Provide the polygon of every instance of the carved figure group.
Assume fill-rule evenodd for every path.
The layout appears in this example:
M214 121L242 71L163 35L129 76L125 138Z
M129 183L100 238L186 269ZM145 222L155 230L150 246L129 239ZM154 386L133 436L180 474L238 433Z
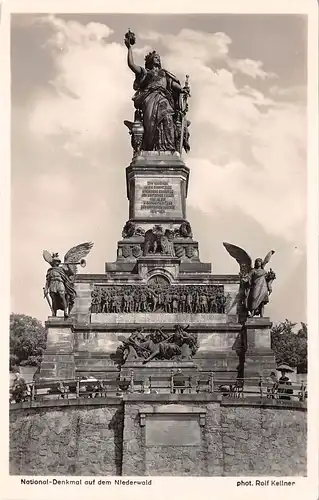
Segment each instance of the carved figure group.
M117 348L117 356L120 360L120 364L125 364L125 362L139 359L143 360L143 363L147 363L152 360L188 360L192 358L198 349L198 340L196 334L192 334L187 331L188 327L184 328L177 324L173 333L164 332L160 329L153 330L145 335L142 329L137 330L131 334L128 338L121 337L122 344Z
M85 266L85 262L84 257L88 255L94 243L88 242L90 243L83 243L72 248L66 253L63 264L57 253L50 254L47 250L43 251L43 259L51 265L46 275L46 281L44 289L44 296L47 300L53 316L56 316L58 310L63 310L65 319L69 316L74 304L76 292L75 293L74 278L77 271L77 265Z
M158 253L171 256L175 256L174 246L173 241L174 237L174 233L171 229L166 229L164 234L163 229L160 225L156 225L151 229L145 232L145 236L143 254L145 255Z
M226 311L226 306L230 298L225 296L223 286L219 285L205 285L181 286L175 285L164 287L154 287L139 285L126 285L110 286L96 286L92 293L91 313L121 313L144 312L188 313L217 313L224 314Z
M252 267L252 260L248 254L241 248L228 243L224 243L224 246L231 256L236 259L240 267L240 304L248 317L258 316L263 317L265 305L269 302L269 296L272 291L272 283L277 277L271 268L268 272L265 269L266 264L270 261L271 257L275 252L273 250L269 252L264 259L258 258L255 260L254 267Z
M144 243L142 243L143 255L155 254L159 254L171 256L176 256L180 257L180 250L184 251L180 244L177 243L176 250L174 246L174 238L191 239L193 238L192 231L189 221L183 221L179 228L171 229L165 229L165 231L161 225L156 225L152 228L146 231L131 221L127 221L122 230L122 235L123 239L127 239L137 237L144 237ZM121 256L126 257L132 255L137 258L141 253L140 245L136 245L132 247L121 246ZM188 245L185 253L188 258L192 258L196 249Z
M127 239L125 238L140 237L145 237L146 234L144 229L138 226L134 222L129 220L125 224L122 231L122 238ZM181 238L185 239L193 237L191 226L188 221L183 221L180 226L180 227L170 231L174 238ZM166 234L167 229L165 233L161 225L156 225L150 230L154 233Z
M143 151L182 151L183 147L186 152L190 150L189 143L189 133L188 128L190 123L186 118L186 113L188 108L187 99L190 95L190 91L187 77L183 88L178 79L162 67L160 56L156 51L150 52L145 58L145 68L136 64L133 57L132 46L136 41L135 34L129 31L125 35L124 42L128 50L127 61L128 66L135 75L134 87L135 93L133 100L136 111L134 122L124 121L125 125L129 128L132 138L132 145L135 152Z

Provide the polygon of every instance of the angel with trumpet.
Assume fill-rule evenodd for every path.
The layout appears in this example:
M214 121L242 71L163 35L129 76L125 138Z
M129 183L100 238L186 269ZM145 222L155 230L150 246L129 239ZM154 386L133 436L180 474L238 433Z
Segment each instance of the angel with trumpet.
M272 283L276 277L275 273L272 270L266 271L265 267L275 252L272 250L268 253L264 259L258 258L255 260L254 267L252 267L252 258L242 249L234 245L227 243L222 243L228 252L238 263L240 267L240 275L242 295L242 303L248 316L250 317L257 316L263 317L265 305L269 302L269 296L272 291Z
M74 279L77 272L77 266L85 267L86 263L84 257L87 256L93 246L92 242L83 243L71 248L66 254L62 263L57 252L51 255L47 250L43 250L43 259L52 266L48 270L46 276L46 283L44 289L44 296L47 300L53 316L56 316L58 310L63 310L64 314L64 318L68 318L75 302L76 291L75 290Z

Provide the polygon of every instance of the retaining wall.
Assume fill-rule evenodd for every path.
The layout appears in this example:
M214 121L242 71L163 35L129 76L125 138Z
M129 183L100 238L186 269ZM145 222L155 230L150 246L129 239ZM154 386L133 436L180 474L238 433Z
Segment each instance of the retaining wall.
M113 476L120 475L141 476L145 475L204 476L306 476L307 438L306 405L299 402L255 398L233 400L216 395L208 394L132 394L122 397L34 402L10 405L10 473L24 475L90 475Z

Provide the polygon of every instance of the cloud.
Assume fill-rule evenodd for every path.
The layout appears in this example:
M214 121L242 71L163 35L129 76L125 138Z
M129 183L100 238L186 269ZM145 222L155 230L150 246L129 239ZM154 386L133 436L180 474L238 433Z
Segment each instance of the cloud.
M265 113L255 108L254 101L244 100L236 95L219 101L214 110L214 127L211 127L211 141L206 137L196 150L197 156L189 159L189 164L192 169L192 180L188 202L205 212L212 213L220 210L236 208L259 222L268 234L279 236L290 241L305 239L301 228L305 223L306 174L305 147L306 115L305 111L295 106L280 106L275 104ZM198 129L203 127L208 117L204 114L198 117L199 123L195 124ZM199 151L205 151L205 158L199 156Z
M272 72L263 71L263 62L249 59L238 59L230 57L230 47L232 42L231 38L224 33L220 32L210 34L189 29L183 29L177 36L152 32L148 32L140 35L140 38L148 41L159 42L171 53L177 58L185 60L191 64L198 61L202 64L218 64L222 63L234 73L239 73L255 79L258 78L264 79L269 78L275 78L277 75Z
M295 103L298 102L305 104L307 100L307 87L303 85L294 85L296 86L286 87L272 86L269 90L270 95L274 96L274 97L282 100L283 101L291 101Z
M306 196L306 108L296 101L288 103L283 100L278 88L268 96L252 85L239 86L234 79L234 73L239 70L253 78L265 79L275 75L262 71L262 62L241 59L235 60L229 56L230 39L222 34L206 35L202 33L196 34L184 29L178 36L163 38L166 51L165 66L178 69L179 74L191 74L191 87L192 97L190 101L192 128L192 151L188 159L192 174L188 204L208 213L235 208L260 223L267 233L289 240L304 240L303 228L306 218L305 200ZM224 59L226 67L214 71L212 67L217 59ZM181 57L183 45L187 57Z
M34 24L42 24L47 25L49 24L53 32L52 37L48 40L48 44L55 48L62 49L71 44L80 45L83 47L88 46L95 42L99 42L109 37L113 32L109 27L104 24L95 22L91 22L86 25L83 25L75 21L71 21L67 22L53 15L34 18Z
M273 73L265 72L262 68L264 64L260 61L256 61L249 59L240 59L236 60L229 58L228 63L229 68L233 70L234 72L238 72L253 78L255 79L258 78L264 79L269 78L273 78L277 76Z
M268 233L278 235L289 239L294 237L295 228L305 221L305 110L299 105L275 100L276 96L282 96L288 89L271 88L272 99L251 85L238 86L234 79L234 72L239 71L254 79L267 77L261 62L248 59L234 59L229 56L230 38L224 33L207 34L183 28L178 35L163 35L153 32L143 34L140 38L161 43L165 58L165 65L179 74L191 74L192 97L190 104L194 150L187 161L192 168L193 179L190 190L189 203L206 212L234 207L258 221ZM56 77L52 83L57 93L49 99L38 99L29 123L33 133L42 135L59 134L65 137L64 149L70 155L83 156L85 148L103 142L104 148L110 148L117 157L114 142L122 125L122 119L127 118L133 110L129 97L131 92L132 76L124 63L126 56L125 47L107 40L112 31L106 26L94 22L84 26L76 22L67 22L52 16L41 20L51 25L52 35L48 42L52 49L62 48L55 55ZM214 70L209 66L217 60L224 60L227 67Z
M55 17L41 18L41 23L46 23L50 26L52 34L48 41L47 45L53 53L56 76L50 83L52 88L47 90L35 103L30 119L29 125L31 132L37 135L48 136L52 135L65 136L65 149L72 154L79 155L81 150L103 141L109 144L113 142L122 124L122 119L127 118L124 110L129 109L129 98L132 81L130 73L122 62L126 58L125 48L117 44L107 42L107 38L112 32L107 26L97 23L89 23L86 27L76 22L66 22Z
M163 35L155 32L148 32L140 34L139 38L148 41L159 42L178 58L190 60L196 60L208 63L213 60L224 58L228 53L228 46L231 42L231 39L224 33L217 33L211 34L204 32L196 31L189 29L182 29L177 36L168 34Z

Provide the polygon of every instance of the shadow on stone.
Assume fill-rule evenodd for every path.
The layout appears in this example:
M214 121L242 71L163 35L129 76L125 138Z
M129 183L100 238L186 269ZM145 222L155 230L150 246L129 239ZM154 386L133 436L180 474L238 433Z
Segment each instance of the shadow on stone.
M123 439L124 417L124 413L123 408L118 409L112 418L108 426L109 430L113 430L115 451L115 455L116 475L122 476L123 445Z

